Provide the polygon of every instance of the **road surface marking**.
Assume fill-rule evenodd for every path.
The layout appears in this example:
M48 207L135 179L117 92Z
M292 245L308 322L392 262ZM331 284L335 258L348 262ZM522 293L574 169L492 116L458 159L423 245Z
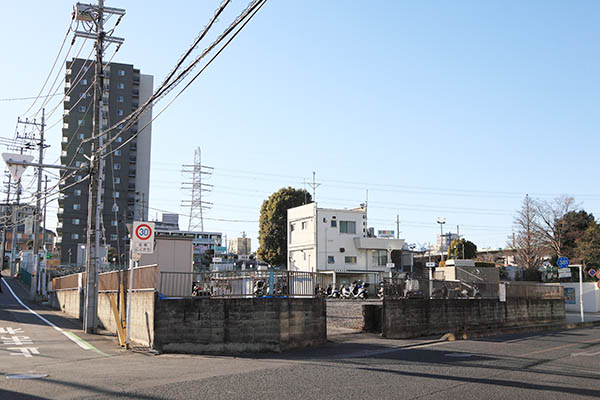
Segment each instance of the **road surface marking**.
M600 350L599 352L591 353L584 353L586 352L578 353L572 353L571 356L596 356L600 355Z
M74 333L66 331L59 327L42 316L22 302L20 298L16 295L6 280L4 282L11 293L18 303L30 312L36 316L48 325L52 327L56 330L64 335L80 347L85 350L94 350L102 354L105 354L98 350L93 346L77 336Z
M21 352L19 353L10 353L10 355L18 355L26 357L33 357L33 354L39 355L40 353L38 349L40 348L38 347L10 347L6 349L9 350L16 350Z

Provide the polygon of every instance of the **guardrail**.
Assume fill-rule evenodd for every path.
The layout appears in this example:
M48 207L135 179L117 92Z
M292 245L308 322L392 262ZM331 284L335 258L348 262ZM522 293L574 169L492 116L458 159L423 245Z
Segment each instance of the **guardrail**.
M167 298L172 297L201 297L220 298L224 297L232 298L271 297L315 297L323 295L326 276L318 273L291 271L233 271L193 273L181 272L160 272L158 290L160 295Z

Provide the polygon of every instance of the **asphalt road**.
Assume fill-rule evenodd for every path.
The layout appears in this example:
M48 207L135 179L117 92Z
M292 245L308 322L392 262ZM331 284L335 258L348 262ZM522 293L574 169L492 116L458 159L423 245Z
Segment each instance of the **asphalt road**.
M180 355L160 355L120 350L112 337L83 334L78 323L63 317L59 313L32 306L33 310L60 328L62 332L51 326L23 307L3 285L0 305L0 399L37 399L41 398L90 399L112 398L133 399L324 399L541 399L591 399L600 397L600 328L592 328L451 342L434 342L426 340L386 340L370 334L337 335L327 346L294 352L237 357ZM44 377L36 379L16 379L16 374L39 374ZM9 281L17 295L25 297L25 292L17 282Z

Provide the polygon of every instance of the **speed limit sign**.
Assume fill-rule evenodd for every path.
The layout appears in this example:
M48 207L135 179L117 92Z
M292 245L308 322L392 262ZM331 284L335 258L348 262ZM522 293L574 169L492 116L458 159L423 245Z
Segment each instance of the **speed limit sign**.
M150 222L143 222L139 221L133 223L133 234L132 243L133 253L140 254L150 254L154 252L154 223Z

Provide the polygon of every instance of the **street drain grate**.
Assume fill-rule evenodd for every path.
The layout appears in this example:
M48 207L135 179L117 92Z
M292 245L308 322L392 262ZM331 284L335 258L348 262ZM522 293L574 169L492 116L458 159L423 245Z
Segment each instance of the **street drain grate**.
M28 374L7 374L7 379L37 379L44 378L48 376L47 374L41 374L32 373Z
M472 357L472 354L468 353L449 353L444 355L447 357L462 358L467 358Z

